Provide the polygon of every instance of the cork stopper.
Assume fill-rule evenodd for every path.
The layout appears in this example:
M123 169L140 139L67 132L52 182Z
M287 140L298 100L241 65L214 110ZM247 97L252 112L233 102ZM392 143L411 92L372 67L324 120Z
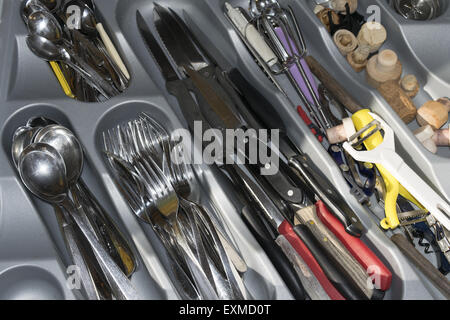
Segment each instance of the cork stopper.
M351 14L355 13L358 7L358 0L332 0L331 2L331 6L333 9L334 10L344 15L347 15L346 6L347 2L349 4L350 14Z
M367 22L362 26L357 38L360 44L364 45L368 45L370 49L370 53L374 53L378 51L386 40L387 38L387 32L383 25L377 22Z
M368 58L370 54L370 50L368 46L360 45L354 52L352 55L353 60L357 63L361 64L363 63L367 63Z
M353 136L356 132L355 125L354 127L353 120L350 118L346 118L344 119L343 120L343 124L327 130L326 134L330 144L336 144L341 143L346 141Z
M409 97L412 98L416 97L420 89L420 87L419 83L417 79L414 75L407 75L402 79L401 83L401 87Z
M417 122L422 126L430 125L435 131L443 127L447 123L448 119L448 114L449 112L448 107L439 102L435 101L427 101L418 111L417 118Z
M379 71L387 73L392 72L396 65L398 61L398 57L396 53L394 51L390 50L383 50L377 57L377 67Z
M368 58L370 54L370 50L368 46L366 45L360 45L356 50L351 53L350 52L347 56L347 60L351 66L356 72L360 72L364 70L366 67L368 62Z
M350 31L343 29L341 29L336 32L333 38L335 43L337 46L342 55L345 56L350 53L354 51L358 45L358 42L355 36Z
M447 108L448 112L450 112L450 98L444 97L437 100L437 102L441 103L443 105Z
M379 54L372 57L369 61L367 67L367 71L368 81L371 86L378 88L380 84L384 83L388 81L395 81L400 82L401 76L403 71L401 62L399 60L397 55L394 51L390 50L382 50Z
M330 20L329 22L328 12L331 12L332 20L334 25L339 25L340 21L340 19L336 12L328 8L326 8L324 9L318 13L316 15L325 27L329 33L330 31L331 33Z
M321 5L316 5L313 11L315 15L316 15L321 12L321 11L325 9L326 8Z

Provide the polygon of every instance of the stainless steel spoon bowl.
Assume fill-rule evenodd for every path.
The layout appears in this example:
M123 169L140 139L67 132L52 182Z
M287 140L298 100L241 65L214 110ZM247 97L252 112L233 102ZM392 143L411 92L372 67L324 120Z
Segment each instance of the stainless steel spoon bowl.
M62 156L52 147L46 144L36 143L29 146L22 152L19 163L18 169L22 180L25 186L35 195L43 200L53 204L61 205L69 212L91 247L113 291L114 295L117 299L132 300L137 300L139 297L135 289L127 277L104 249L90 229L86 225L73 204L68 197L69 187L66 177L66 168Z
M105 79L93 68L79 56L66 44L64 42L60 43L56 43L38 34L32 34L26 37L27 45L34 54L42 59L49 61L60 61L66 63L78 72L89 84L100 92L108 99L113 96L117 95L119 92L116 88L112 87L109 82ZM73 58L77 63L72 62Z
M61 26L58 21L50 12L46 11L35 11L28 16L28 25L29 33L38 35L44 37L49 40L53 42L58 42L62 40L62 30Z
M63 126L55 125L50 125L38 131L34 139L35 143L44 143L53 147L62 157L66 166L68 183L71 185L75 184L80 178L83 168L84 161L83 160L83 150L79 141L71 131Z
M33 117L28 120L26 125L27 127L36 128L42 128L50 125L54 125L58 124L58 123L50 119L43 117Z
M20 157L22 153L26 147L33 143L34 136L39 129L30 127L26 125L25 127L21 127L17 129L13 136L12 143L12 158L15 165L17 167L19 163Z
M63 158L54 148L45 144L40 143L36 144L32 144L25 148L21 154L18 167L21 179L25 185L33 194L46 201L54 203L61 203L67 198L68 186L66 176L66 169Z
M21 8L20 10L22 18L27 25L28 23L28 18L33 12L40 11L44 11L48 9L44 6L43 6L41 2L37 0L23 0L21 4Z

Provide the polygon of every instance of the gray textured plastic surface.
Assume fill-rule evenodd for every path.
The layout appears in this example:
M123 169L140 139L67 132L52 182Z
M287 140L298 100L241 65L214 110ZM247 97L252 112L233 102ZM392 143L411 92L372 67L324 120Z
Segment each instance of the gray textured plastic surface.
M31 117L44 115L57 121L71 129L79 138L85 149L86 163L83 174L83 179L118 224L133 242L139 257L139 267L131 279L142 299L178 299L165 268L170 265L161 245L150 226L138 221L121 197L110 176L101 153L101 132L136 116L142 111L148 112L168 128L178 128L183 127L170 106L177 106L175 102L166 100L163 81L154 63L141 40L135 21L137 8L151 18L152 2L147 1L101 0L96 1L110 35L127 63L132 75L131 85L125 93L104 103L83 103L67 98L60 88L47 63L34 56L25 44L27 30L19 16L19 0L5 0L0 3L2 11L0 30L1 52L1 139L0 160L3 164L0 168L0 299L81 299L80 292L69 290L66 284L68 257L64 254L65 248L51 207L29 194L22 185L10 157L12 133ZM292 299L291 295L278 274L241 219L233 200L225 195L232 194L231 187L219 173L206 168L199 168L201 201L208 206L211 202L221 211L249 267L244 280L252 296L257 299Z
M30 298L43 299L80 299L79 293L69 290L66 285L67 258L52 209L28 193L21 184L10 158L11 137L15 129L25 123L29 117L44 115L59 121L73 130L84 145L87 163L82 176L111 215L134 243L140 261L138 269L132 280L142 297L149 299L178 299L166 271L167 258L161 245L150 227L137 220L121 197L112 180L101 153L101 131L134 117L141 111L146 111L169 128L185 127L178 103L166 93L163 78L140 37L135 20L135 13L138 8L148 21L152 20L153 0L95 0L110 35L125 59L132 77L130 86L123 94L104 103L82 103L67 98L60 88L48 65L30 52L25 43L26 29L19 15L19 0L0 0L0 125L1 129L0 168L0 299ZM442 297L407 261L378 226L378 221L349 195L349 190L337 167L297 116L293 107L282 94L278 93L260 70L225 17L222 11L224 0L161 0L160 4L170 6L184 18L184 11L189 15L188 24L196 35L212 52L223 68L238 67L245 75L278 108L292 139L307 152L346 198L362 220L368 231L363 239L383 260L394 273L393 287L387 294L387 299L438 299ZM379 96L355 78L335 47L330 37L312 12L313 1L281 1L291 4L301 24L309 49L362 103L369 105L392 125L402 143L400 152L415 169L420 169L443 194L450 195L450 181L442 176L442 172L449 172L448 154L431 155L417 142L409 130ZM231 186L215 168L202 168L198 169L203 204L214 204L220 211L249 267L244 281L255 299L290 299L291 295L274 268L241 219ZM421 78L440 83L427 90L434 98L440 97L448 86L441 69L431 73L424 67L419 70L411 70ZM381 7L388 30L403 30L410 26L384 1L376 1ZM424 66L412 52L405 41L395 42L406 65ZM236 5L247 6L247 1L230 1ZM369 1L360 1L363 9ZM437 19L445 19L446 14Z

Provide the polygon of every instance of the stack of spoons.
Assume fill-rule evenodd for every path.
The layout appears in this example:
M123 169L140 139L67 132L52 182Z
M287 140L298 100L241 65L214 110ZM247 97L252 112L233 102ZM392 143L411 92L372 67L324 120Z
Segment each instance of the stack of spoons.
M82 145L70 130L49 119L40 117L30 119L26 125L17 129L14 135L12 145L12 158L22 181L29 191L42 200L53 205L68 251L73 262L78 268L80 278L83 286L85 297L92 300L117 299L139 299L136 291L129 280L136 269L137 263L130 245L109 215L104 210L82 180L81 175L84 165Z

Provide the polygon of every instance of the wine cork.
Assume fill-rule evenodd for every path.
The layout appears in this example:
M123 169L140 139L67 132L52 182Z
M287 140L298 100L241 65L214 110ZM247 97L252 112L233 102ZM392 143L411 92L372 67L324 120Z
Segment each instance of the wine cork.
M347 14L346 5L347 4L349 5L350 13L351 14L355 13L358 7L358 0L332 0L331 3L331 8L341 14L345 15Z
M379 93L380 93L391 107L406 124L411 123L415 118L417 114L417 108L413 102L406 94L401 88L398 80L393 80L382 83L377 89Z
M324 9L318 13L316 15L325 27L329 33L330 32L331 32L330 22L328 14L331 11L332 21L334 25L339 25L340 21L340 19L336 12L328 8L326 8Z
M419 82L418 82L417 78L413 75L406 75L401 81L401 86L405 93L412 99L416 97L419 92L420 88Z
M355 51L348 54L347 56L347 60L351 67L358 73L362 71L366 68L368 62L368 58L370 54L370 50L368 46L366 45L360 45Z
M437 130L434 135L433 138L434 143L438 146L450 146L450 130L448 129L443 129L441 130Z
M435 131L441 128L447 123L449 110L447 106L437 101L427 101L418 111L417 118L417 122L422 126L430 125Z
M432 153L436 154L438 150L434 138L435 133L432 127L428 125L423 127L422 127L415 131L414 133L416 137L422 144L426 149Z
M356 134L356 130L352 119L350 118L345 118L342 125L332 128L327 130L327 137L329 141L330 144L337 144L346 141L355 134Z
M341 29L336 32L333 38L336 45L343 56L346 56L357 48L358 44L358 42L356 38L353 33L347 30L343 29Z
M450 112L450 98L444 97L445 98L441 98L436 101L440 103L443 105L447 108L448 112Z
M313 11L315 15L319 14L321 11L325 9L325 7L321 5L316 5Z
M357 38L360 44L364 45L368 45L370 49L370 53L374 53L378 51L386 40L387 38L387 32L383 25L377 22L367 22L362 26Z
M379 88L380 84L384 83L388 81L396 81L397 83L400 81L402 73L402 65L398 58L397 54L391 50L382 50L379 54L374 56L369 60L366 68L367 74L367 80L369 84L375 88Z

